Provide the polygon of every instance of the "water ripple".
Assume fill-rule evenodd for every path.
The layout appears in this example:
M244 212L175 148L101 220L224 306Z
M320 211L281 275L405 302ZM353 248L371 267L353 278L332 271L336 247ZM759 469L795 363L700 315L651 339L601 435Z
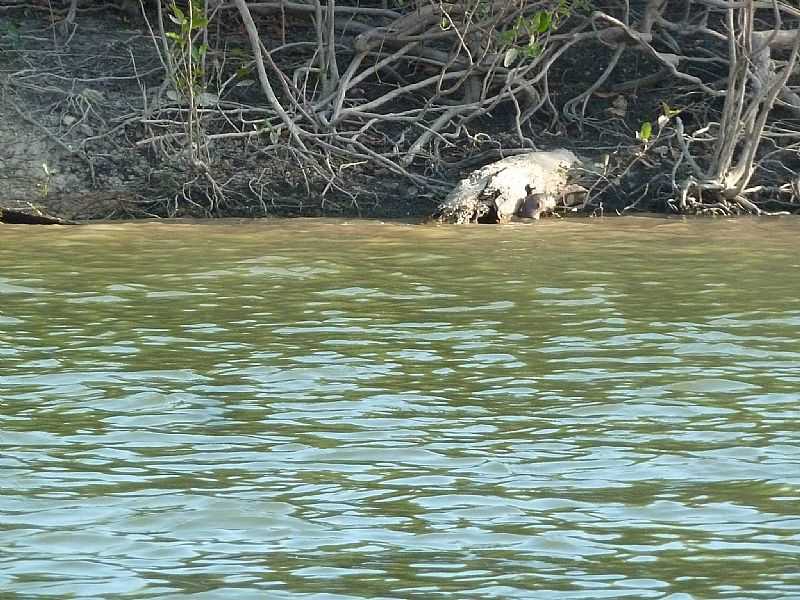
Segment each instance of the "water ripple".
M466 229L295 222L272 226L97 226L48 234L6 226L0 255L0 468L1 588L11 598L339 599L416 598L787 598L800 596L797 574L800 432L796 407L800 397L800 309L791 260L775 261L775 255L795 256L795 222L771 226L767 239L756 223L619 221L610 229L596 223L541 223L541 227Z

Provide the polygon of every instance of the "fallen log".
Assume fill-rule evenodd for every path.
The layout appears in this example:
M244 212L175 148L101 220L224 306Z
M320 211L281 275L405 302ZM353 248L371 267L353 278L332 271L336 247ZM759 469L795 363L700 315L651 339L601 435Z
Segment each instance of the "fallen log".
M13 224L48 225L59 225L74 224L73 222L63 219L43 214L38 214L30 211L5 208L0 207L0 223Z

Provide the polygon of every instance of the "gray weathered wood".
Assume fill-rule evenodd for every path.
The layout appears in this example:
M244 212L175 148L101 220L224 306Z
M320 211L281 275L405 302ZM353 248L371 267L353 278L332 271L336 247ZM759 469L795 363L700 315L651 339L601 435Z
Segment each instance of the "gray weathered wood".
M11 209L0 207L0 223L15 224L49 225L58 224L71 224L71 222L60 218L42 214L38 214L31 211Z

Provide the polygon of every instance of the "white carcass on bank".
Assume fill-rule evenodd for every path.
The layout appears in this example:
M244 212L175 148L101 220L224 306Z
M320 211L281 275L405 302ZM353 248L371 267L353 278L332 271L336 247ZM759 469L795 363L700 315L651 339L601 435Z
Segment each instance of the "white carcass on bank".
M569 170L581 164L574 152L564 149L548 151L535 151L505 158L476 170L460 182L439 206L433 217L442 222L453 223L488 222L493 223L509 221L514 216L538 219L541 214L552 211L559 199L569 195L579 194L582 189L568 183Z

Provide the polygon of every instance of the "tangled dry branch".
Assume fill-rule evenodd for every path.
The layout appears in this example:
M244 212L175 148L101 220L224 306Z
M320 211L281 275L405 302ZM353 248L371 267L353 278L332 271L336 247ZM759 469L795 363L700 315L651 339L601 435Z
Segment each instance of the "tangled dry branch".
M449 169L485 149L501 156L539 146L546 133L552 143L591 153L604 166L595 172L587 210L611 195L623 198L629 209L643 206L642 197L657 198L677 212L760 213L773 205L793 209L800 186L792 172L800 137L800 81L796 75L800 38L800 10L785 0L367 0L230 1L192 0L180 4L140 0L140 11L166 73L156 101L143 108L140 145L162 155L187 157L195 174L219 204L231 185L213 175L217 150L226 144L254 145L263 159L279 157L301 169L308 190L334 191L354 199L363 192L347 174L365 165L410 180L417 188L446 189ZM70 1L65 21L70 27L81 21L77 2ZM588 129L596 133L596 144L579 143ZM260 188L251 177L248 190Z

